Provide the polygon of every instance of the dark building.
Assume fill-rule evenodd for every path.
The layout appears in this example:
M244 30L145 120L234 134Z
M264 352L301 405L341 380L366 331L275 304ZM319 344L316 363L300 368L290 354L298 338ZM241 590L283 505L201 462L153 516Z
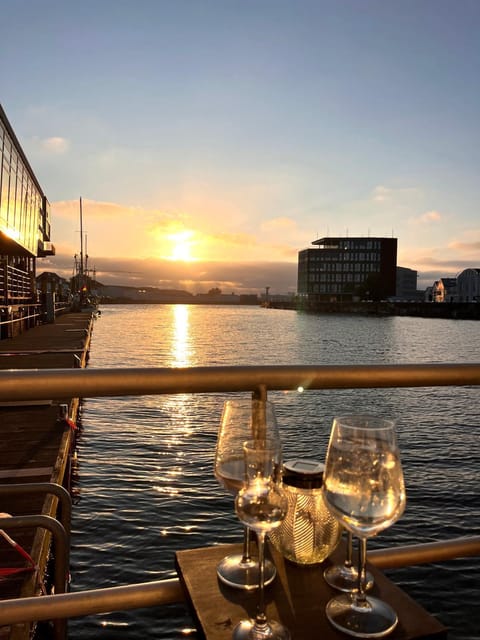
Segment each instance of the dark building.
M396 295L397 238L361 237L324 237L311 243L317 247L305 249L299 252L298 267L298 281L297 292L299 297L309 302L334 302L372 299L378 300Z
M409 268L401 267L397 267L397 273L396 296L397 300L416 301L423 300L425 292L417 290L417 286L418 272Z

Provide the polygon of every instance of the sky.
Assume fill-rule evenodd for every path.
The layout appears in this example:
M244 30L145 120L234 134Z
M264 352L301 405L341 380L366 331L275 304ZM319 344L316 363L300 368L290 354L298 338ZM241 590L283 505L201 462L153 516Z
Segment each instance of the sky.
M259 293L269 286L271 295L296 291L298 252L323 236L393 236L398 238L398 265L418 270L418 288L425 288L441 277L453 277L466 268L480 267L480 37L480 2L474 0L45 0L0 0L0 101L51 205L54 258L38 260L37 271L54 271L68 278L72 273L75 255L80 253L79 201L82 197L84 249L100 283L185 289L201 293L218 286L224 293Z

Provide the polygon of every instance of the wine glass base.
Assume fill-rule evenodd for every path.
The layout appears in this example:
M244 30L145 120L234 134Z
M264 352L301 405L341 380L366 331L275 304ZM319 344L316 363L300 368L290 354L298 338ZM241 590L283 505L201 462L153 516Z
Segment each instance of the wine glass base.
M257 559L251 559L245 562L243 558L242 554L235 554L230 556L226 556L217 566L217 576L222 582L230 587L246 590L252 590L258 588L259 584L259 568ZM265 585L270 584L274 579L276 575L276 570L274 564L265 558L265 573L264 575Z
M331 587L343 592L351 592L358 589L358 571L354 566L349 567L345 565L336 565L328 568L324 571L324 579ZM369 590L373 587L374 581L373 576L367 570L366 577L365 591Z
M326 615L331 624L337 629L350 636L361 638L381 638L393 631L397 624L398 620L397 614L388 604L377 598L368 596L365 603L357 606L350 595L342 594L329 601L326 607Z
M263 624L255 626L255 620L241 620L234 629L232 636L233 640L291 640L291 636L289 630L280 623L274 620L270 620Z

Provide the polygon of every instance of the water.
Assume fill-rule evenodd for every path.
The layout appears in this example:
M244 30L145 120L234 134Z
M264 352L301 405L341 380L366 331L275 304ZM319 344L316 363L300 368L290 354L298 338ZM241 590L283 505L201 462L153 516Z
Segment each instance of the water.
M198 394L192 395L86 399L82 408L82 429L78 450L77 503L74 508L72 548L72 591L175 577L174 551L241 540L241 529L233 510L232 497L213 476L213 457L223 401L232 394ZM165 367L272 364L402 364L444 362L479 362L478 322L394 317L319 316L255 307L221 307L173 305L105 306L94 328L89 367ZM480 534L479 470L480 466L480 396L478 388L419 388L340 390L271 393L280 423L286 458L301 455L323 459L334 414L360 410L396 417L407 491L407 509L400 520L369 543L369 547L418 543ZM390 577L450 629L449 640L479 639L480 558L389 571ZM70 638L128 639L198 637L184 604L87 617L69 622Z

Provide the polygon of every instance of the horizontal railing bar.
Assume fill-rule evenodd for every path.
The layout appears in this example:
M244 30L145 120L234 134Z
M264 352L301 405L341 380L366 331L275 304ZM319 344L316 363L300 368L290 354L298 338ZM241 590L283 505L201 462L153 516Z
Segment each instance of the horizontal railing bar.
M480 556L480 536L472 536L470 537L460 538L420 544L371 550L368 553L368 558L370 562L380 569L390 569L450 560L468 557Z
M77 617L120 610L124 610L177 603L185 600L179 579L173 579L62 594L52 596L32 597L0 602L0 626L24 622ZM397 568L404 565L405 559L414 560L413 564L419 564L471 556L480 554L480 536L394 548L377 549L369 552L369 561L379 568ZM398 562L401 555L402 563Z
M167 580L136 584L48 596L38 597L31 597L0 602L0 626L24 622L76 617L120 610L125 610L177 603L184 601L184 596L180 583L177 577Z
M268 390L322 389L449 386L480 385L480 364L430 364L426 365L294 366L285 365L273 366L235 366L172 368L56 369L0 371L0 400L32 400L53 397L88 397L215 392L236 392L249 391L264 387Z

